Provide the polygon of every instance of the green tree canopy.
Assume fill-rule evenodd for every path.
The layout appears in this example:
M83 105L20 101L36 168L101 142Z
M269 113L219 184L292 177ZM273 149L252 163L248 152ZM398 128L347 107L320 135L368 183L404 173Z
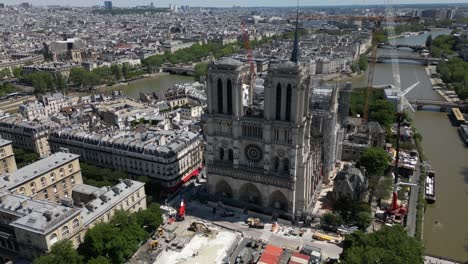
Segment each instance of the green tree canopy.
M205 77L208 71L208 63L204 62L202 62L195 65L195 79L199 81L201 81L203 77Z
M72 264L82 264L82 258L73 247L72 241L67 240L63 240L58 242L57 242L52 246L49 254L47 255L36 258L33 262L33 264L65 264L63 263Z
M360 70L362 71L366 71L368 67L368 56L365 54L361 54L363 55L360 55L358 63L359 67Z
M426 40L426 44L425 42L426 47L431 47L432 43L432 35L429 35Z
M321 220L323 225L335 226L339 226L343 224L344 222L341 216L337 214L330 212L328 212L323 215Z
M404 264L408 263L417 264L423 264L423 247L422 243L414 238L408 236L406 230L397 224L396 226L390 227L384 226L383 229L373 233L366 234L360 231L347 235L343 243L343 252L340 256L340 263L351 264L368 264L381 263Z
M373 176L379 176L383 175L385 171L388 167L391 159L388 153L384 149L380 148L373 147L365 150L359 161L361 166L364 166L369 174Z
M371 223L372 219L371 213L371 209L369 205L363 202L358 201L354 201L345 197L342 197L336 201L333 207L333 211L339 214L345 223L349 225L354 225L361 229L361 230L365 230Z
M376 121L381 125L388 130L389 130L391 126L396 120L396 114L395 105L387 100L379 99L372 104L370 106L369 112L370 112L369 116L370 120Z
M88 264L112 264L110 260L107 258L103 256L98 256L98 257L90 259L87 263Z

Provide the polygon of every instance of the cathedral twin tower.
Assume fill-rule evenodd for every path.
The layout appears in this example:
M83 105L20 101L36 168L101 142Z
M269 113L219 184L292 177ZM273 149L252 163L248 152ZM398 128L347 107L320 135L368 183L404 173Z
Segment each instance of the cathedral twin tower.
M309 99L311 80L309 67L294 60L270 65L265 83L263 108L252 114L244 104L244 80L249 79L249 66L239 61L227 58L214 62L209 67L207 86L208 106L205 130L207 142L206 164L207 168L208 190L214 199L220 200L229 205L292 219L306 212L321 181L320 168L320 151L311 142L311 119L309 111Z

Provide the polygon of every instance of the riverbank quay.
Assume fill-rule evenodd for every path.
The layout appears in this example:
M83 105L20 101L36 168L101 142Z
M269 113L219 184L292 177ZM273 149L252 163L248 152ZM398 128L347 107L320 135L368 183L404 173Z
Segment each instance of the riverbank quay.
M436 66L428 66L424 68L426 72L432 85L434 91L436 91L445 101L455 103L461 102L459 98L454 90L450 89L450 86L446 84L439 78L439 74L437 72Z

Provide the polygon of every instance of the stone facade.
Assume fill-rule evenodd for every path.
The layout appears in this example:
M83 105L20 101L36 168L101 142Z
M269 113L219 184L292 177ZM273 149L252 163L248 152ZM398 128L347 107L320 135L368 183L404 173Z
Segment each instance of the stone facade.
M24 195L38 199L59 202L60 197L70 197L73 185L82 183L82 177L78 159L78 155L63 153L57 153L38 161L33 164L26 166L11 173L3 175L0 179L0 190L7 190L14 194Z
M313 145L310 139L311 118L309 112L310 73L307 66L291 62L270 65L268 77L265 83L264 109L253 114L243 104L242 84L248 79L249 70L248 65L234 59L224 59L213 63L209 67L207 92L208 96L207 118L204 131L207 137L206 163L207 168L208 190L211 195L242 204L249 208L258 208L271 213L276 213L292 217L306 212L321 181L319 156L311 150Z
M80 204L69 198L62 198L61 204L45 200L32 199L26 195L16 194L6 191L0 191L0 227L9 232L2 232L0 239L0 260L12 260L19 257L29 259L33 259L50 251L52 245L61 240L70 240L76 249L83 240L88 229L99 223L108 223L117 210L134 212L146 209L146 195L144 189L144 183L130 180L124 180L114 186L98 188L81 184L76 185L73 189L74 197L76 193L85 192L92 189L93 193L85 203Z
M5 173L12 173L16 171L17 167L15 159L11 141L0 139L0 174Z
M49 138L50 145L53 152L58 152L65 148L72 153L79 154L82 160L93 165L124 171L132 175L139 176L147 176L159 182L165 187L174 187L201 165L203 159L202 140L200 134L181 130L163 131L131 132L118 132L114 134L91 134L86 131L79 129L71 129L67 128L60 131L54 131Z
M12 141L14 146L15 147L36 152L41 158L50 155L50 149L48 141L48 134L49 130L48 126L39 123L33 122L27 122L19 120L14 117L8 117L0 120L0 137L4 139Z

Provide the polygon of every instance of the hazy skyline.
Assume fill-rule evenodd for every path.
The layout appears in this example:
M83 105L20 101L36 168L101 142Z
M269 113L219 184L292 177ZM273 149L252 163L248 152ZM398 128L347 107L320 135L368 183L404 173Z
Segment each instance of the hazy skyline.
M140 5L149 5L152 1L156 7L167 7L171 4L182 5L212 7L230 7L234 5L247 6L251 7L260 6L296 6L296 0L284 0L280 1L276 0L234 0L180 0L136 0L132 1L126 0L112 0L114 7L124 7ZM66 0L62 1L52 0L0 0L0 3L4 3L8 5L16 5L24 2L28 2L34 5L56 5L58 4L64 6L86 6L103 5L104 0L82 0L76 1ZM326 1L312 0L301 0L299 5L304 6L347 5L367 5L384 4L384 0L330 0ZM439 0L401 0L393 2L400 4L427 4L444 3L448 2L453 3L468 3L468 0L451 0L447 1Z

